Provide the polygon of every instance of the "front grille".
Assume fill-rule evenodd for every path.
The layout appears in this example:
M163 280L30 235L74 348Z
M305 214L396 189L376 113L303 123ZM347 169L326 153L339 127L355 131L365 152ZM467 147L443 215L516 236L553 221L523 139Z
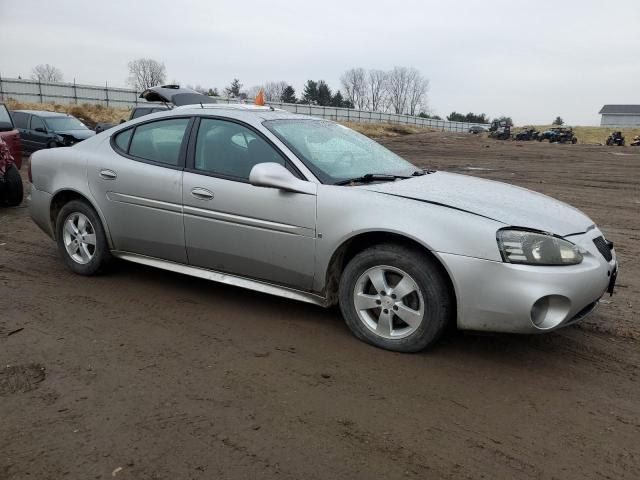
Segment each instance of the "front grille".
M613 257L611 251L611 244L605 240L604 236L599 236L593 240L593 242L599 251L606 260L607 262L611 261Z

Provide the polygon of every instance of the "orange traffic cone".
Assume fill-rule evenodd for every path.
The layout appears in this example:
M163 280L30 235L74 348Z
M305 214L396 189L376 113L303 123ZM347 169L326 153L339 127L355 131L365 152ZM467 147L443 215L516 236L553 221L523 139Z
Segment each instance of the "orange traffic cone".
M265 104L264 90L262 89L260 89L260 90L255 98L255 105L262 106L266 105Z

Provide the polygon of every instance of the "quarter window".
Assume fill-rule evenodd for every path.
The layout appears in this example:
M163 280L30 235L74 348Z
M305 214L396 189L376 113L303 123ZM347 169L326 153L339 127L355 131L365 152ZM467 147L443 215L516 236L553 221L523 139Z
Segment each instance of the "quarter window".
M189 120L186 118L180 118L153 122L136 127L131 140L128 153L133 156L152 161L173 166L177 166L179 162L179 155L182 142Z
M133 129L130 128L117 134L115 137L115 143L122 151L127 152L129 144L129 142L133 132Z
M195 156L195 169L216 175L242 180L248 180L251 169L257 164L267 162L274 162L286 166L285 159L265 140L247 128L237 123L214 119L203 118L200 122L196 141Z

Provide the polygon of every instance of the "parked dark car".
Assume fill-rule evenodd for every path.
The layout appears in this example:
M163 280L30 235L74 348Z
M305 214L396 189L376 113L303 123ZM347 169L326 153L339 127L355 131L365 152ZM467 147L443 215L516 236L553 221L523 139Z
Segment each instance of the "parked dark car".
M11 162L15 165L17 169L21 168L22 161L21 152L22 148L20 134L14 123L12 118L5 104L0 103L0 137L7 145L12 156L13 161Z
M14 122L20 133L22 141L22 147L24 151L31 152L46 148L53 148L63 146L71 146L96 134L76 118L67 114L55 112L23 110L17 110L12 112Z
M488 128L480 125L473 125L473 126L469 128L468 132L472 134L480 134L488 131Z

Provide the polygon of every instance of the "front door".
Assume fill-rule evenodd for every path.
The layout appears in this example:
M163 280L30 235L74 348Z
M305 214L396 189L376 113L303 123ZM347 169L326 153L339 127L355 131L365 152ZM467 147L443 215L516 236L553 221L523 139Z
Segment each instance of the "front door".
M88 156L88 177L90 189L105 217L115 249L187 264L182 213L182 171L186 146L184 142L190 118L171 118L171 119L152 121L115 133L112 142L106 141L98 151Z
M248 183L250 169L258 163L275 162L291 168L286 159L260 134L240 123L212 118L201 118L188 166L183 179L183 194L185 239L189 261L192 265L267 281L306 290L311 288L314 271L316 196L254 186Z
M31 115L31 121L29 131L29 137L30 149L35 151L36 150L47 148L49 143L51 139L51 136L48 132L45 124L42 119L34 115Z

